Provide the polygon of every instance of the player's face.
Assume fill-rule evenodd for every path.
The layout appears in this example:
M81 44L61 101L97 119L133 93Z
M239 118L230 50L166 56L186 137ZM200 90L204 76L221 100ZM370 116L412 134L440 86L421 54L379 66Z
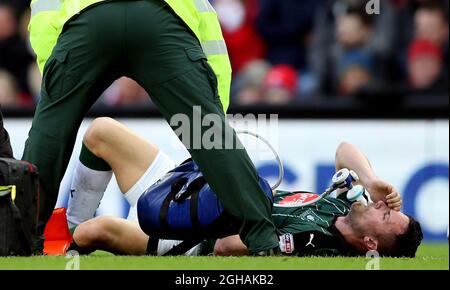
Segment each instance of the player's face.
M405 232L409 223L409 218L404 214L390 209L384 202L380 201L366 206L358 202L353 204L348 217L354 229L362 236L368 235L378 237L387 237L399 235Z

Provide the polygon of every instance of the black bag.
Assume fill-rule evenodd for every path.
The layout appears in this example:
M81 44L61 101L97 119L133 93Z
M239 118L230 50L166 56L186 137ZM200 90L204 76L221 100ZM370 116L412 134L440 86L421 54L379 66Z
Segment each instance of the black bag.
M33 252L33 242L36 232L39 210L39 189L38 172L35 166L27 162L10 159L0 158L0 256L30 256Z

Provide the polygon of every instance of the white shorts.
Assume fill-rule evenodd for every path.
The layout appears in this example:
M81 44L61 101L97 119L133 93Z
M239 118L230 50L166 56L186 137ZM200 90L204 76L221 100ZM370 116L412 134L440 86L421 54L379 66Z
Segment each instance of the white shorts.
M150 166L139 180L124 196L132 196L135 201L135 205L130 207L129 215L127 219L133 221L138 221L137 210L137 202L141 195L150 187L167 174L170 170L174 169L178 165L170 157L161 150L160 150L154 160Z
M133 196L133 200L137 201L142 194L150 187L167 174L170 170L174 169L178 165L166 154L165 154L161 149L153 162L136 184L124 195L127 196ZM181 241L171 240L159 240L157 252L157 256L162 256L170 250L175 246L181 243ZM137 205L131 206L127 220L138 222L137 209ZM199 255L201 248L201 243L185 253L185 255L190 256L195 256Z

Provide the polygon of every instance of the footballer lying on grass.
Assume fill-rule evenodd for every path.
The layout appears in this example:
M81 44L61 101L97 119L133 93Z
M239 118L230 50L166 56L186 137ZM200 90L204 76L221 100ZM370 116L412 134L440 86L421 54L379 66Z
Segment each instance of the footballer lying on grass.
M240 223L224 211L222 206L204 180L198 167L190 159L177 168L168 155L115 120L107 118L98 118L92 123L85 135L79 161L73 177L67 217L74 240L70 248L86 254L96 250L102 250L121 255L164 255L182 240L197 241L177 254L237 256L250 254L238 236ZM423 237L420 225L415 219L400 212L402 201L400 195L393 186L377 177L363 153L351 144L342 143L336 151L336 169L347 168L354 170L359 176L359 182L369 193L367 206L362 202L350 202L345 191L338 192L336 197L327 197L310 206L284 207L282 205L296 200L309 197L309 193L299 192L272 191L265 180L260 177L260 183L267 195L273 202L273 220L278 230L281 255L310 256L338 255L349 256L365 255L369 251L377 251L381 256L404 257L414 257ZM131 207L128 219L104 216L93 218L113 173L121 190Z

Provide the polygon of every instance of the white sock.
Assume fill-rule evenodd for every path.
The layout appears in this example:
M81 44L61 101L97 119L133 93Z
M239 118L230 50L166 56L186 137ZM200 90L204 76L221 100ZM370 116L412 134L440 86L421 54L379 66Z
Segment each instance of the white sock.
M67 213L67 217L69 225L69 228L72 232L76 226L94 217L96 211L99 206L105 191L112 177L112 171L99 171L88 168L79 161L78 160L74 173L71 186L71 192L69 197L69 201Z

